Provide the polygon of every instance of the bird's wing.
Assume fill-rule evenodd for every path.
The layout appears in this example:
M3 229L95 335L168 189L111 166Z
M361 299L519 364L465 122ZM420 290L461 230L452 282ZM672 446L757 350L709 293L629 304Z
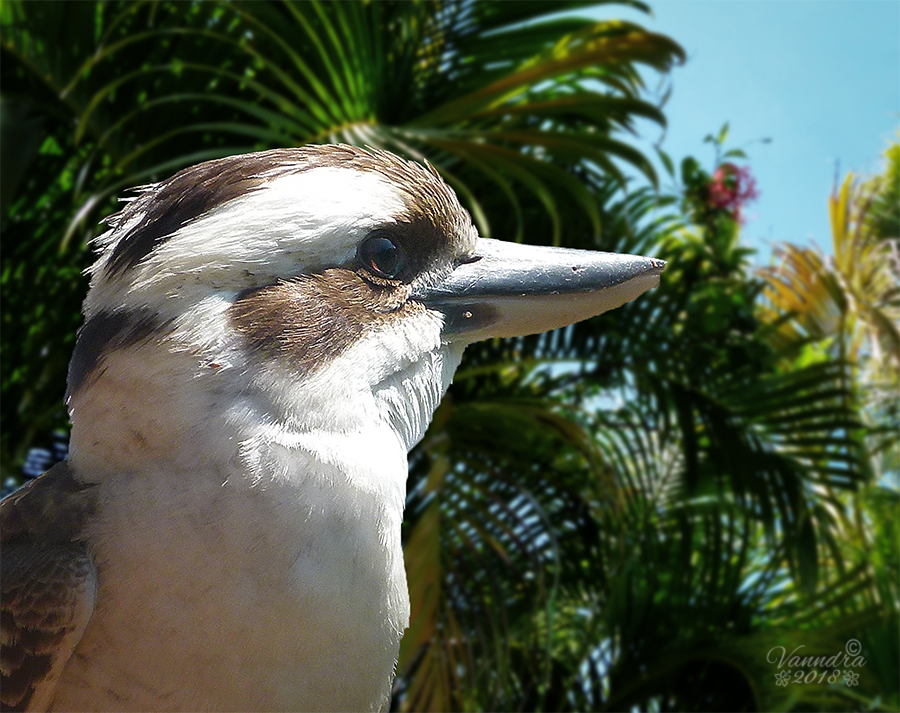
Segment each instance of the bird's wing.
M0 506L0 542L3 548L0 565L0 657L0 709L42 711L49 707L58 681L92 614L97 586L96 572L87 546L79 539L85 521L93 508L93 489L78 482L67 464L61 463L4 500Z

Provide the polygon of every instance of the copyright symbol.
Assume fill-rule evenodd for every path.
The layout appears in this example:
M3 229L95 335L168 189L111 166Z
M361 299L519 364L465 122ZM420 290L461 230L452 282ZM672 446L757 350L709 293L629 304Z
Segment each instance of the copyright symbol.
M851 655L851 656L855 656L859 654L861 650L861 645L859 641L855 639L851 639L847 641L845 646L847 653Z

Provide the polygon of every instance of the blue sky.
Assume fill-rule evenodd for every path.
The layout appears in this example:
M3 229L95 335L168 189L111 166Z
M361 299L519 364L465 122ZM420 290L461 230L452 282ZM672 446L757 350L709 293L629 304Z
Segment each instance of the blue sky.
M872 173L881 170L881 154L900 124L900 2L890 0L651 0L652 16L615 4L593 11L596 17L627 19L677 40L687 52L688 61L670 74L672 95L664 110L670 122L661 146L677 162L691 154L709 168L714 150L702 138L730 122L729 147L744 147L761 194L759 200L748 209L742 239L760 250L758 261L767 262L773 242L814 243L831 253L827 203L836 172ZM660 131L651 124L641 125L642 146L648 148L660 138ZM661 90L653 74L648 73L650 94ZM770 137L769 145L758 142Z

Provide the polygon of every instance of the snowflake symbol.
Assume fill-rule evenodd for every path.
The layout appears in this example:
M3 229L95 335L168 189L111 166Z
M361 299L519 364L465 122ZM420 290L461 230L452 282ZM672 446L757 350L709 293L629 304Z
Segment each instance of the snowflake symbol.
M790 673L787 671L782 671L775 675L777 685L782 686L787 686L790 681Z
M844 674L844 678L848 686L853 686L858 685L859 674L855 672L851 671L846 671Z

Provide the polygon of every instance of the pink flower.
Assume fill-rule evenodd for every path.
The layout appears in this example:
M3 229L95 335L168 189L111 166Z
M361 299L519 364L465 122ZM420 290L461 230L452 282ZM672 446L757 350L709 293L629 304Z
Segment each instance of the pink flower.
M716 170L708 187L708 202L711 207L730 212L734 219L742 223L741 208L748 203L759 198L755 178L751 175L749 167L739 167L732 163L723 163Z

